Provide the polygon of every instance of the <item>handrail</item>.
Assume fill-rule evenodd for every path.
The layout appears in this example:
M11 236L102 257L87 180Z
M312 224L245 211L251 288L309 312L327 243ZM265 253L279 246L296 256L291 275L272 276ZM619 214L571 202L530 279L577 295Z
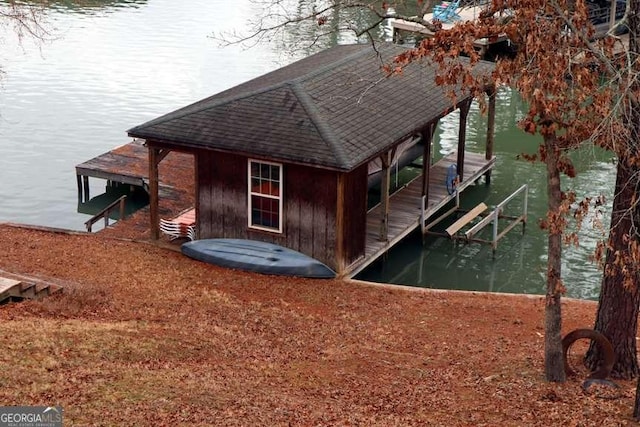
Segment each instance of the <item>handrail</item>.
M109 224L109 215L115 206L119 206L119 220L123 219L125 216L125 205L126 195L123 195L110 204L95 215L92 218L85 222L86 227L88 232L92 232L92 225L98 221L102 218L104 218L105 224L105 229Z

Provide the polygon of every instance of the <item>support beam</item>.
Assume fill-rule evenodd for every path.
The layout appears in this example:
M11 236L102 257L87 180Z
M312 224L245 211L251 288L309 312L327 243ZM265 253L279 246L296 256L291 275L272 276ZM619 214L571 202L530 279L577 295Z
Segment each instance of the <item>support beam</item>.
M89 177L87 176L83 176L83 181L84 193L83 198L84 196L84 202L88 202L90 198L90 192L89 181Z
M201 239L201 233L202 227L201 223L202 219L200 211L200 193L199 178L198 180L200 170L199 169L200 160L199 156L200 154L196 152L193 156L194 167L193 172L194 173L193 180L195 184L195 213L196 217L195 230L195 239L193 240Z
M486 137L485 160L490 160L493 156L493 154L495 135L496 101L496 89L494 85L488 92L488 109L487 132ZM491 168L485 174L485 181L486 185L489 185L491 181Z
M611 0L610 14L609 21L609 28L611 31L615 25L617 10L617 1L615 0Z
M78 202L79 204L82 203L83 199L83 193L82 180L82 176L78 174L76 176L77 180L78 198Z
M464 173L464 162L466 142L466 134L467 120L468 114L472 100L464 101L460 106L460 111L459 130L458 137L457 160L457 173L459 177L460 181L463 181Z
M170 150L166 149L158 149L157 159L158 165L170 152Z
M380 157L382 165L382 170L381 172L382 176L380 193L381 201L381 207L380 230L379 241L388 241L388 227L389 205L390 175L390 165L393 157L391 152L388 151L383 154Z
M422 169L422 188L421 195L426 196L426 200L428 201L429 191L429 185L431 165L432 149L432 142L437 124L436 122L429 125L421 131L421 136L424 143Z
M346 252L344 235L345 231L344 229L345 219L345 173L338 173L337 180L337 194L336 217L336 249L335 253L336 259L336 271L339 277L346 269Z
M158 167L161 156L160 149L149 146L149 185L150 207L150 222L151 240L158 240L160 231L159 226L159 178Z

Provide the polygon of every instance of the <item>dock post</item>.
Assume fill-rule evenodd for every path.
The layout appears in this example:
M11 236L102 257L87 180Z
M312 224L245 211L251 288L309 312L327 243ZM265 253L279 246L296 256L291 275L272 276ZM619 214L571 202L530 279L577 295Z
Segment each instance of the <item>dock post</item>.
M125 218L125 204L126 196L121 198L120 197L119 212L119 220L121 220Z
M611 3L609 21L609 27L610 31L615 25L616 16L617 12L617 2L616 0L612 0Z
M76 176L77 180L78 198L78 202L79 204L82 203L83 199L83 193L82 180L82 176L78 174Z
M149 167L150 211L150 222L151 240L158 240L160 236L159 223L159 202L158 163L159 163L158 158L159 149L149 146Z
M149 169L149 193L150 201L149 205L150 215L150 220L151 240L159 240L160 236L159 203L159 164L170 152L170 150L158 148L149 145L147 140L148 147L149 159L148 165Z
M433 137L437 123L437 121L434 123L432 123L421 131L421 137L424 143L422 166L422 190L421 194L428 200L429 196L429 183L431 167L432 145Z
M388 226L389 204L390 171L390 165L392 158L391 152L388 151L380 156L382 165L381 197L381 219L379 241L388 241Z
M466 131L467 119L471 104L471 100L462 103L459 107L460 111L459 130L458 140L457 159L457 172L460 182L462 182L464 178L464 164L466 140Z
M89 177L87 176L83 176L84 197L84 202L88 202L90 198L90 192L89 181Z
M489 97L487 128L486 142L485 155L485 160L490 160L493 156L493 151L495 136L495 127L496 105L496 89L494 85L487 92ZM485 174L485 181L486 185L490 185L491 179L491 168Z
M394 27L393 30L393 34L392 39L393 43L397 44L401 44L402 42L402 40L399 29L398 29Z

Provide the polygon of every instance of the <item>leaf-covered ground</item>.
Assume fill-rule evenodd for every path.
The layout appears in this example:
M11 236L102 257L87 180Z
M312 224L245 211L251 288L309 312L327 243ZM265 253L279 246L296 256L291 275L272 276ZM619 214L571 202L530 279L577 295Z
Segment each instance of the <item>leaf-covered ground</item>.
M635 382L620 382L620 395L608 400L582 391L579 378L560 385L543 381L543 300L537 297L413 290L339 281L320 281L257 275L218 268L188 259L173 250L94 235L68 235L0 225L0 270L44 278L65 284L65 293L42 301L0 306L0 401L4 405L63 405L66 425L142 426L179 425L338 425L531 426L630 425ZM563 331L592 326L596 306L593 302L565 301Z

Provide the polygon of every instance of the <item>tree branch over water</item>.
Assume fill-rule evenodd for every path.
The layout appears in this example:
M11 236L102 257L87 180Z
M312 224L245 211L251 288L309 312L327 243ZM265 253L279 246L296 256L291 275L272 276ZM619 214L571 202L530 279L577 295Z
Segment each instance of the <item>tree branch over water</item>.
M211 36L223 45L238 44L249 46L264 42L272 42L277 39L284 39L297 36L298 40L288 40L293 45L301 44L306 48L316 45L320 40L335 38L342 34L359 39L364 36L372 40L376 39L373 33L386 19L396 18L422 25L432 31L437 31L441 25L424 20L424 11L430 10L434 1L416 1L410 2L402 0L385 2L376 1L328 0L253 0L252 3L258 10L256 18L248 20L248 30L216 33Z
M18 2L11 0L0 5L0 25L6 27L11 27L20 40L29 37L36 40L43 40L51 34L47 28L44 11L48 2L44 0L40 1L34 1L30 3Z

